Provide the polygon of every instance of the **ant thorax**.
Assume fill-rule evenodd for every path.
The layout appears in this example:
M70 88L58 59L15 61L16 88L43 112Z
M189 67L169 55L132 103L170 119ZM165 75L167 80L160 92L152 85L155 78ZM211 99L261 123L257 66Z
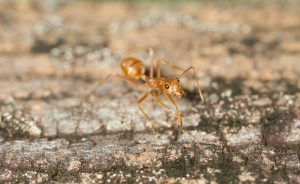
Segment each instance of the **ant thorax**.
M162 90L162 86L163 87L165 83L165 79L161 78L149 78L146 82L148 86L152 89L156 89L155 88Z

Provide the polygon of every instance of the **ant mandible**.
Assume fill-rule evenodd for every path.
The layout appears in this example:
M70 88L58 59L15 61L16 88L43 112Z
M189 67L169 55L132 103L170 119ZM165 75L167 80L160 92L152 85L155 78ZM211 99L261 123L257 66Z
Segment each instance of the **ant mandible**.
M184 70L180 67L169 62L164 60L156 60L156 77L154 77L154 67L153 50L149 48L149 53L151 62L150 69L150 74L148 77L145 73L145 67L142 61L134 57L130 57L124 58L121 62L120 66L122 71L123 71L123 75L113 73L108 75L101 81L98 84L94 89L87 94L88 96L92 93L101 85L105 82L112 76L125 81L129 82L135 86L140 85L139 80L143 80L143 87L146 87L149 91L143 95L136 101L136 105L148 121L152 121L150 117L144 110L140 104L150 95L152 96L154 102L158 104L169 111L170 107L163 102L159 97L162 94L175 106L178 120L180 121L180 127L182 132L183 128L183 125L181 113L178 107L176 100L172 96L179 98L183 98L185 94L183 90L179 79L186 73L192 69L194 76L199 91L200 99L203 103L204 99L200 87L199 82L196 78L196 74L195 67L191 66ZM178 77L168 79L161 77L160 62L161 62L175 69L183 71Z

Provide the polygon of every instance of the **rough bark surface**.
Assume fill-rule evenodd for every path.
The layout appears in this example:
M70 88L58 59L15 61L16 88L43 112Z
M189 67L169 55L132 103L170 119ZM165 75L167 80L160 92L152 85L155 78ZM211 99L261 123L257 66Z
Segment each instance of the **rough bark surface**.
M234 4L229 7L217 4L170 4L166 5L150 4L95 3L62 1L21 1L23 3L0 1L0 171L0 182L51 183L71 182L76 183L225 183L300 183L300 175L300 9L297 2L292 1L284 5L276 3L256 4ZM183 116L184 132L180 135L174 106L168 111L153 103L151 98L141 104L153 119L148 123L135 105L136 100L146 92L127 83L113 79L96 89L94 93L85 98L84 94L93 89L102 78L113 72L121 72L119 68L120 59L127 56L135 56L144 60L148 71L149 67L149 57L147 51L151 46L155 51L155 57L165 59L183 67L194 66L201 83L206 103L201 103L192 74L180 79L187 96L177 101ZM168 77L177 76L179 72L163 64L162 75ZM152 123L157 133L152 133Z

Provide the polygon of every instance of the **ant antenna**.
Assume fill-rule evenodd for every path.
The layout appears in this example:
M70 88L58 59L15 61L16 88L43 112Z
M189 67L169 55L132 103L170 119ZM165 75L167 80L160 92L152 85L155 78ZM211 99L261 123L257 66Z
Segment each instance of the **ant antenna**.
M196 71L194 67L192 66L190 66L190 67L183 71L181 75L178 76L178 78L180 78L186 73L190 70L193 70L193 76L196 81L199 92L200 98L203 103L204 101L204 99L200 88L199 81L196 77Z

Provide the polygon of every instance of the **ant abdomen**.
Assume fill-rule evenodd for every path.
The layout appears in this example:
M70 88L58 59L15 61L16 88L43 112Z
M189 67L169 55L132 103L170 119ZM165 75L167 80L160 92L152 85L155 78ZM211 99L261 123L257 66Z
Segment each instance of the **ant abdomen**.
M123 72L125 75L126 76L132 79L139 79L144 76L145 72L145 67L141 60L138 59L133 57L129 57L124 59L123 59L121 63L121 68Z

